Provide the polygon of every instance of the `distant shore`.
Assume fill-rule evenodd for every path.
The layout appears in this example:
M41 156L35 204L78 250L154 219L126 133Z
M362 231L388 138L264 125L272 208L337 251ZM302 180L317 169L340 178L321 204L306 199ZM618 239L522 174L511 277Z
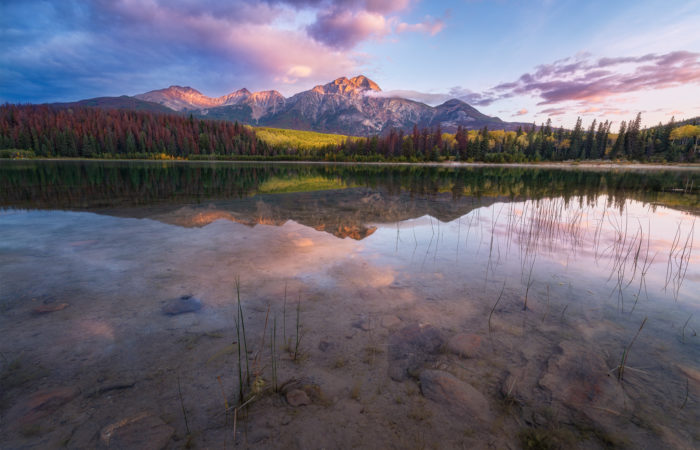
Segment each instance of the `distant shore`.
M178 163L199 164L204 163L239 164L303 164L336 165L394 166L439 167L451 168L470 167L501 167L524 168L575 169L619 169L642 170L660 170L665 169L700 170L700 163L652 163L613 161L588 161L582 162L570 161L554 162L550 161L542 162L502 163L472 162L447 161L439 162L363 162L341 161L297 160L253 160L245 159L237 160L233 159L229 160L205 159L197 160L175 159L163 159L93 158L30 158L24 159L19 158L15 159L0 159L0 161L49 161L128 162L165 163Z

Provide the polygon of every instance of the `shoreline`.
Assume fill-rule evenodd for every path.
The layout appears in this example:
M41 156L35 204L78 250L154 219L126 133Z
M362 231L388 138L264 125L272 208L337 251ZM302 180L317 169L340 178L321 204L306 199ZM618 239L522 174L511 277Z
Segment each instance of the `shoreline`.
M294 161L268 160L176 160L129 159L117 158L113 159L101 158L39 158L19 159L0 159L0 161L73 161L96 162L135 162L158 163L175 163L198 164L204 163L231 164L295 164L334 165L387 166L443 167L448 168L497 167L520 168L571 169L594 169L661 170L665 169L676 170L700 170L700 163L668 163L664 164L654 163L593 161L577 163L578 162L545 162L511 163L461 162L452 161L448 162L367 162L298 160Z

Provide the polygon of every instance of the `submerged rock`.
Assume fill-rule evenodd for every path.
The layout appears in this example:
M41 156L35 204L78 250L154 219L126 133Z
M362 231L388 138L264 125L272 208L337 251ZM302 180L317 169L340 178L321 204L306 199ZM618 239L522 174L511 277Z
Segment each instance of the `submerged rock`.
M355 328L359 329L363 331L369 331L371 328L369 320L365 319L361 319L352 323L352 327Z
M610 410L620 414L624 411L628 402L628 398L620 383L615 377L610 375L608 366L603 358L599 353L583 344L570 341L564 341L559 344L558 353L554 355L548 360L546 368L538 384L551 392L552 398L583 412L598 423L602 423L600 416L600 411Z
M62 310L70 305L67 303L50 303L44 304L33 308L32 313L35 315L41 315Z
M184 295L178 298L169 300L162 308L162 313L166 315L177 315L190 312L195 312L201 309L203 305L201 301L191 295Z
M307 405L311 404L311 401L305 391L298 389L294 389L289 391L286 395L286 399L289 405L295 407Z
M389 375L394 381L402 381L411 376L415 376L425 363L436 359L436 355L442 350L445 341L440 331L432 325L423 325L415 323L407 326L391 334L388 341Z
M469 334L461 333L452 337L448 342L447 347L449 351L464 358L471 358L475 357L480 347L481 341L481 337L474 334Z
M323 340L321 341L320 341L318 345L318 349L323 352L325 352L334 347L333 343Z
M55 412L61 407L73 399L79 394L79 390L74 387L61 387L59 388L47 389L36 392L27 398L19 401L8 414L8 422L13 422L17 419L19 426L29 425Z
M381 323L382 327L389 329L395 328L396 327L401 324L401 319L398 317L394 315L388 315L390 316L386 316L381 319Z
M142 413L135 416L118 421L103 428L100 433L100 443L102 448L115 449L124 449L159 450L165 448L170 441L175 431L174 429L166 424L159 418L147 413Z
M436 370L423 370L420 375L421 392L427 398L445 407L453 414L459 417L474 417L484 422L489 423L492 417L488 401L484 395L468 383L460 380L453 375L447 372Z

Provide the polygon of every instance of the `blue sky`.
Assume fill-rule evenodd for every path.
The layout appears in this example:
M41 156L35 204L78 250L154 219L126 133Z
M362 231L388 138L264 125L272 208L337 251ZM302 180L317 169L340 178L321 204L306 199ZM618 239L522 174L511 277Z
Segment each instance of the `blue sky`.
M191 86L210 96L219 96L246 86L250 90L276 89L287 96L341 76L365 75L377 82L388 95L398 95L436 104L453 97L463 99L485 113L509 120L544 122L550 116L556 125L573 126L578 115L590 120L628 120L641 111L646 125L700 115L700 1L643 1L473 0L434 2L410 0L270 0L259 2L244 0L106 0L78 1L2 0L0 10L0 102L55 102L111 95L131 95L176 84Z

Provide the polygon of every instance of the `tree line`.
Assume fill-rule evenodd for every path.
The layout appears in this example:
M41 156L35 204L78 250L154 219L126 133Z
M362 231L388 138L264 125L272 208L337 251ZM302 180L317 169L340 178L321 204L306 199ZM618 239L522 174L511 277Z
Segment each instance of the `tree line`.
M440 126L419 129L416 125L411 132L393 129L384 134L361 138L351 137L338 144L330 144L311 149L282 144L270 144L257 136L254 128L231 122L195 119L191 116L160 114L142 111L108 110L85 107L59 108L46 105L5 105L0 106L0 149L2 156L159 158L361 161L466 161L511 162L585 160L625 160L649 162L698 162L698 141L700 134L698 118L678 123L674 121L647 128L641 128L641 113L628 122L623 121L615 134L610 121L599 122L594 120L585 128L580 117L572 130L552 126L551 119L539 126L521 127L516 131L490 130L486 127L480 130L468 130L460 126L455 133L444 133Z
M136 158L163 156L187 158L204 154L233 155L256 155L264 145L251 129L236 123L207 120L197 120L190 116L159 114L140 111L118 110L107 110L86 107L60 108L44 105L0 105L0 148L30 150L38 157L107 157L121 155Z

